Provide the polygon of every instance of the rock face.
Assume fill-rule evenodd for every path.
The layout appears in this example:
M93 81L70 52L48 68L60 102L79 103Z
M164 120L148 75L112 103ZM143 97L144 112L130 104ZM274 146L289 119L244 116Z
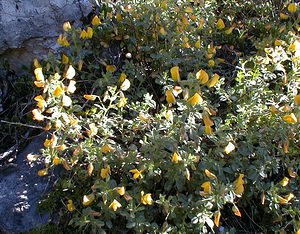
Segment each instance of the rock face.
M51 190L53 187L53 182L50 181L50 177L39 177L36 172L43 167L42 163L37 161L33 163L29 164L27 160L27 155L29 154L38 155L41 148L42 148L45 137L36 137L22 152L17 155L15 167L4 169L6 170L0 170L0 197L1 201L0 210L0 233L18 233L28 231L33 228L46 223L50 220L47 214L43 215L39 214L37 210L38 203L41 197Z
M92 11L92 5L89 0L7 0L0 0L0 60L7 59L10 63L13 70L19 71L22 65L29 66L35 56L40 58L48 54L49 50L56 50L58 46L56 40L59 35L62 31L62 25L66 20L76 24L80 24L80 18L86 15Z

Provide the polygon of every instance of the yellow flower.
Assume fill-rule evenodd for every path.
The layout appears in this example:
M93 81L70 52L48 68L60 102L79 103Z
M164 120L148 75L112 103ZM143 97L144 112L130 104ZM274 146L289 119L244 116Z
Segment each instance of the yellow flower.
M88 176L92 176L94 169L93 163L89 163L87 168L87 172Z
M95 199L95 195L92 193L93 194L85 195L83 196L82 203L84 206L87 206L91 204Z
M203 117L203 121L205 125L206 126L213 126L214 124L214 122L209 118L208 114L204 113L206 114L203 114L202 119Z
M289 201L295 197L294 194L291 193L283 197L278 195L277 196L277 202L281 204L288 204Z
M141 111L139 114L139 119L144 122L149 122L151 117L150 115L142 113Z
M101 178L104 179L108 178L111 173L110 167L109 164L106 168L102 168L100 174Z
M280 19L285 20L289 18L289 16L283 13L280 13L279 15Z
M67 107L71 106L72 102L71 98L69 96L65 95L63 95L62 102L63 106Z
M280 185L284 187L285 186L287 186L289 182L289 178L285 177L280 181Z
M151 198L151 193L148 193L144 195L144 193L145 192L141 191L141 203L145 205L152 205L153 203L152 196Z
M52 94L54 95L52 96L59 97L64 93L64 90L59 86L57 86L55 90L54 90Z
M117 13L116 16L117 21L120 22L121 22L123 17L122 16L120 13Z
M213 54L216 54L216 46L215 48L212 41L208 46L207 51L207 53L215 55Z
M300 95L296 95L294 98L294 101L295 105L299 106L300 104Z
M121 90L124 91L128 90L130 88L130 84L131 85L129 80L127 79L125 79L122 83L120 87Z
M230 29L225 30L225 34L229 35L230 34L231 34L235 27L233 26L229 28Z
M81 71L83 66L83 60L79 60L78 63L78 70Z
M57 156L55 156L52 161L54 165L58 165L61 164L61 159Z
M34 81L35 86L39 88L41 88L45 86L45 82L43 81Z
M60 34L58 39L57 40L58 44L62 45L60 46L65 46L66 47L70 45L67 39L67 37L66 37L61 34Z
M188 13L193 13L193 9L191 7L187 7L186 9L185 7L185 12Z
M176 164L180 161L182 161L182 157L176 152L174 152L172 156L172 162L176 163Z
M87 30L87 38L92 38L93 34L93 29L90 27L88 27Z
M177 66L175 66L170 69L171 74L171 78L175 81L180 81L179 67Z
M34 99L36 102L37 100L37 105L40 109L44 110L44 109L47 105L46 101L44 99L40 94L38 97L37 95Z
M80 36L81 39L83 39L87 38L87 34L86 30L82 30Z
M118 210L117 209L122 207L122 206L118 201L114 199L113 202L109 205L110 206L108 207L114 211Z
M297 123L297 119L295 115L292 113L288 115L284 115L283 118L283 120L288 123L293 124Z
M75 209L75 207L72 200L68 200L67 207L68 211L73 212Z
M224 21L222 19L218 19L217 24L216 22L216 27L219 29L224 29L225 27Z
M168 110L165 114L165 118L169 121L173 123L173 114L171 110Z
M235 147L233 143L229 142L227 146L225 147L224 151L227 155L228 154L235 150Z
M124 82L127 77L128 76L124 73L121 73L119 78L119 82L122 83Z
M195 43L195 48L200 49L201 47L201 40L197 40Z
M159 31L160 34L164 36L167 35L167 31L163 28L165 27L161 27Z
M32 109L33 119L33 120L42 121L44 120L44 115L42 115L40 110L38 109L34 109L33 111Z
M123 97L122 96L117 104L118 107L120 108L124 107L127 103L127 98Z
M71 79L67 88L67 92L70 93L74 93L76 89L76 85L75 87L76 81L72 80Z
M97 26L101 24L101 22L98 16L97 15L95 16L94 17L91 22L91 23L93 26Z
M117 187L116 190L119 195L122 196L125 194L125 187L123 186L121 187Z
M290 177L295 178L297 175L293 168L289 167L291 168L288 168L288 172Z
M114 65L106 65L106 70L107 72L111 72L112 73L116 71L116 66Z
M207 85L210 89L211 88L215 86L219 80L220 76L219 75L215 73L210 80Z
M241 215L240 211L236 205L233 205L232 210L236 216L241 217Z
M170 90L166 90L165 96L166 94L166 100L168 104L171 104L176 103L176 100L174 96L172 91Z
M205 20L204 18L200 18L199 23L198 29L199 28L201 30L204 28Z
M287 200L288 201L289 201L295 197L295 195L291 193L283 197Z
M195 93L192 97L187 100L187 102L191 104L193 106L197 105L202 103L203 101L202 97L197 93Z
M204 84L209 80L209 76L208 76L207 72L201 69L202 70L199 70L196 74L196 78L200 80L200 84Z
M207 169L205 169L205 173L208 178L213 179L217 179L217 177L211 172Z
M160 6L162 9L167 10L168 9L167 0L163 0L165 1L161 1Z
M295 40L288 48L289 51L295 52L300 50L300 42L297 40Z
M220 223L221 212L219 211L217 211L214 215L214 222L217 227L219 227Z
M43 177L41 176L46 176L48 173L48 168L44 168L46 169L42 169L38 171L38 176Z
M112 152L115 150L110 144L105 144L105 145L101 147L101 152L105 154Z
M68 55L67 57L64 53L62 56L62 63L64 64L68 64L69 62L69 60Z
M71 28L71 26L70 21L69 23L68 21L64 23L63 26L63 30L66 32L70 30Z
M297 7L296 3L291 3L287 6L289 7L287 8L290 13L295 13L297 11Z
M40 67L36 68L35 67L34 73L37 81L40 81L44 82L44 76L42 70L42 68Z
M67 79L71 79L74 78L74 77L76 74L75 70L72 65L69 65L68 69L65 76Z
M234 182L234 190L235 194L241 196L243 194L244 190L244 174L239 174L239 176Z
M95 95L91 95L85 94L84 97L85 99L93 101L95 100L97 96Z
M44 143L45 148L46 147L53 148L57 145L57 141L58 139L54 133L51 138L52 139L46 139Z
M142 171L140 171L137 169L132 169L128 172L133 173L133 178L136 179L140 177L140 178L144 177L142 175Z
M212 130L211 126L205 125L205 133L209 135L213 134L212 133Z
M201 188L203 188L203 191L200 191L200 195L203 196L207 196L212 193L211 182L209 181L205 181L207 182L202 183Z
M210 67L214 67L215 65L215 63L213 59L210 59L208 62L208 66Z

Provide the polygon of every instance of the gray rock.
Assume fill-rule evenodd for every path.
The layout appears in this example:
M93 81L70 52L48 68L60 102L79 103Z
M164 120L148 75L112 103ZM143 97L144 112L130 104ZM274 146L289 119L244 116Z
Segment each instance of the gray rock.
M85 16L92 11L92 5L89 0L8 0L0 0L0 60L6 59L10 62L12 70L19 71L22 65L29 66L35 57L41 58L47 55L49 51L56 51L58 46L56 42L58 36L63 31L62 26L65 21L73 22L78 25L82 16Z
M0 170L0 198L1 202L0 209L0 234L2 230L7 233L18 233L26 231L43 224L46 224L49 220L49 215L46 214L42 215L37 211L38 203L41 197L52 189L53 184L48 177L39 177L37 173L39 169L43 168L42 162L38 161L34 163L29 164L27 160L27 154L39 154L39 150L42 148L45 137L41 136L34 139L22 152L17 155L15 166L4 170Z

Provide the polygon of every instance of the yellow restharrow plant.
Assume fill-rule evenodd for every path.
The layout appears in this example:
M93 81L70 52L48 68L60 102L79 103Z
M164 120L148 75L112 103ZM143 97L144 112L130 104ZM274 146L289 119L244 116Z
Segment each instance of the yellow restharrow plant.
M220 77L219 75L215 73L216 74L213 74L212 78L209 80L207 86L210 88L214 87L218 82Z
M117 187L116 190L119 195L122 196L125 194L125 187L123 186L121 187Z
M72 200L68 200L67 207L68 211L73 212L75 209L75 207Z
M238 178L234 181L234 191L236 195L241 196L243 194L244 190L244 174L239 174Z
M143 172L137 169L131 169L129 172L133 174L133 177L134 179L143 178L142 173Z
M200 195L206 197L204 196L209 196L212 192L211 182L209 181L205 181L207 182L202 183L201 188L204 190L200 191Z
M176 164L180 161L182 161L182 157L176 152L174 152L172 156L172 162L176 163Z
M176 100L174 95L172 91L170 90L166 90L165 96L166 94L166 100L168 104L172 104L176 103Z
M288 115L284 115L283 118L284 121L290 124L294 124L297 123L297 117L293 114L295 113L292 113Z
M118 210L117 209L122 207L122 206L118 201L114 199L113 201L109 206L109 208L113 210L114 212Z
M208 82L209 78L209 76L207 72L201 69L202 70L200 70L196 73L196 77L200 82L200 84L204 84Z
M100 172L100 175L102 179L106 179L110 176L111 172L109 164L106 168L102 168Z
M175 66L170 69L171 74L171 78L175 81L177 82L180 81L179 67L177 66Z
M187 102L191 104L193 106L195 106L202 103L203 101L203 100L199 93L195 93L192 97L187 100Z
M219 30L220 28L220 30L225 28L225 24L223 20L222 19L218 19L217 24L216 22L216 26Z
M92 193L93 194L85 195L83 196L82 203L84 206L87 206L91 204L95 199L95 195Z
M94 16L91 22L91 23L93 26L97 26L101 24L101 22L98 16L96 16L98 15Z
M151 198L151 193L144 194L144 191L141 191L141 203L145 205L152 205L153 203L152 196Z
M208 178L217 180L217 177L211 172L207 169L204 170L206 171L204 171L206 175Z
M221 212L218 210L214 215L214 222L217 227L221 226L220 225Z

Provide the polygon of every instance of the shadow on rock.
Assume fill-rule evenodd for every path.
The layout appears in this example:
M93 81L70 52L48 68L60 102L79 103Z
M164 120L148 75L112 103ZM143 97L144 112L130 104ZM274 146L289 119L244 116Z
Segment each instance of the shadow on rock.
M37 173L43 167L43 163L38 160L33 163L28 163L27 158L27 154L33 154L40 155L40 150L43 146L45 136L39 136L32 141L22 152L17 155L16 166L5 170L0 170L0 198L1 202L0 209L0 232L9 233L17 233L29 231L31 229L47 223L51 217L47 214L40 214L37 209L38 203L42 196L53 188L53 183L50 177L39 177Z

